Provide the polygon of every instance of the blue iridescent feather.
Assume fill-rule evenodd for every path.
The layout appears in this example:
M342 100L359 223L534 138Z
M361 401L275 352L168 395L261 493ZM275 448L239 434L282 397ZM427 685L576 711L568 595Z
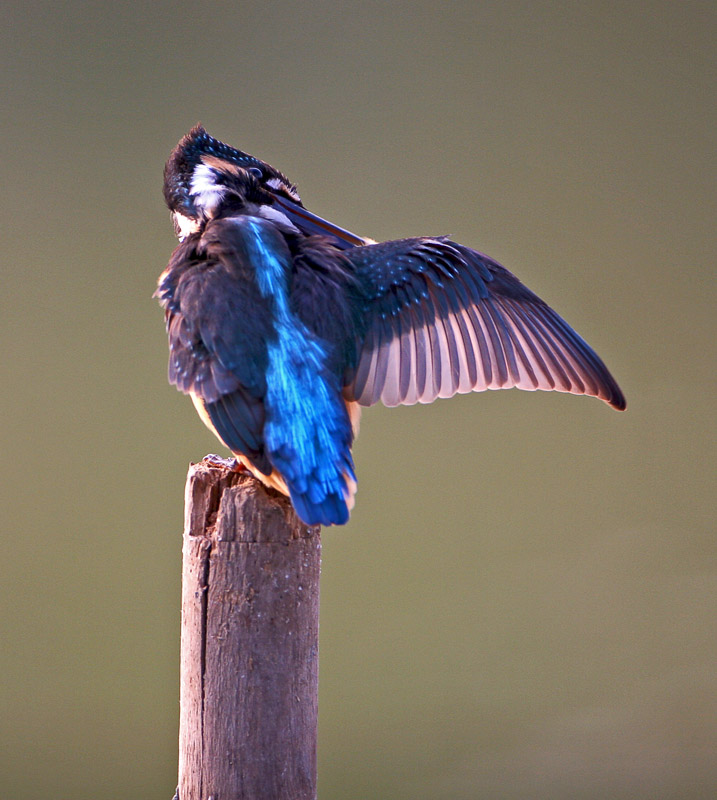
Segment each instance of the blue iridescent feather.
M260 293L272 302L272 314L276 336L267 346L267 356L264 439L269 458L285 479L294 505L302 518L326 524L341 524L347 521L349 512L346 502L348 495L347 477L355 480L350 449L352 434L350 421L341 397L338 377L328 372L326 345L316 338L290 309L289 288L292 263L289 251L274 227L258 218L245 217L240 224L245 232L250 261L254 267Z

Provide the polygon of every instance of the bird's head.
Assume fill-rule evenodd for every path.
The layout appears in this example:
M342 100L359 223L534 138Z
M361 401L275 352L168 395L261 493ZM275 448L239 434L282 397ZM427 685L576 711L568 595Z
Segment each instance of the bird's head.
M178 234L182 237L200 228L203 223L217 216L227 206L274 206L275 196L283 196L291 202L301 206L301 201L295 187L284 175L263 161L227 145L210 136L199 124L180 140L167 161L164 174L164 196L175 222Z
M336 241L337 246L345 248L365 244L366 240L316 216L304 208L295 186L283 174L267 163L225 144L210 136L200 124L182 138L170 155L164 170L164 196L172 215L178 237L182 240L189 234L199 231L208 220L229 214L251 214L269 219L282 229L307 234L320 234L332 236Z

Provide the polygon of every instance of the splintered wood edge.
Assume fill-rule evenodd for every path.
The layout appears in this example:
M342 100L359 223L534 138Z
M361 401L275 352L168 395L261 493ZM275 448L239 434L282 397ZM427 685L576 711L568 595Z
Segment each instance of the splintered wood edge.
M285 543L291 539L310 538L318 534L321 526L308 526L298 518L289 498L264 484L248 472L239 472L203 461L189 466L185 488L184 537L206 537L216 541L235 541L238 531L240 542L252 543L273 542Z

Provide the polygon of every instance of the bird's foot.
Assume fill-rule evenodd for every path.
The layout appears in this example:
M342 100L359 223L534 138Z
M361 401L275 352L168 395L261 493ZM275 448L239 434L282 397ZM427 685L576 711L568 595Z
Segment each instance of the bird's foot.
M215 454L207 454L202 460L202 462L216 468L227 469L233 472L242 472L247 468L235 458L223 458Z

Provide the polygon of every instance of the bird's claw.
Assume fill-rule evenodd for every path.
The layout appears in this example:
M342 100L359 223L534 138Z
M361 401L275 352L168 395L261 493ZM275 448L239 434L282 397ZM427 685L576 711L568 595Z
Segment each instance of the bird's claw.
M223 458L215 454L207 454L201 461L212 467L229 470L233 472L241 472L246 468L235 458Z

